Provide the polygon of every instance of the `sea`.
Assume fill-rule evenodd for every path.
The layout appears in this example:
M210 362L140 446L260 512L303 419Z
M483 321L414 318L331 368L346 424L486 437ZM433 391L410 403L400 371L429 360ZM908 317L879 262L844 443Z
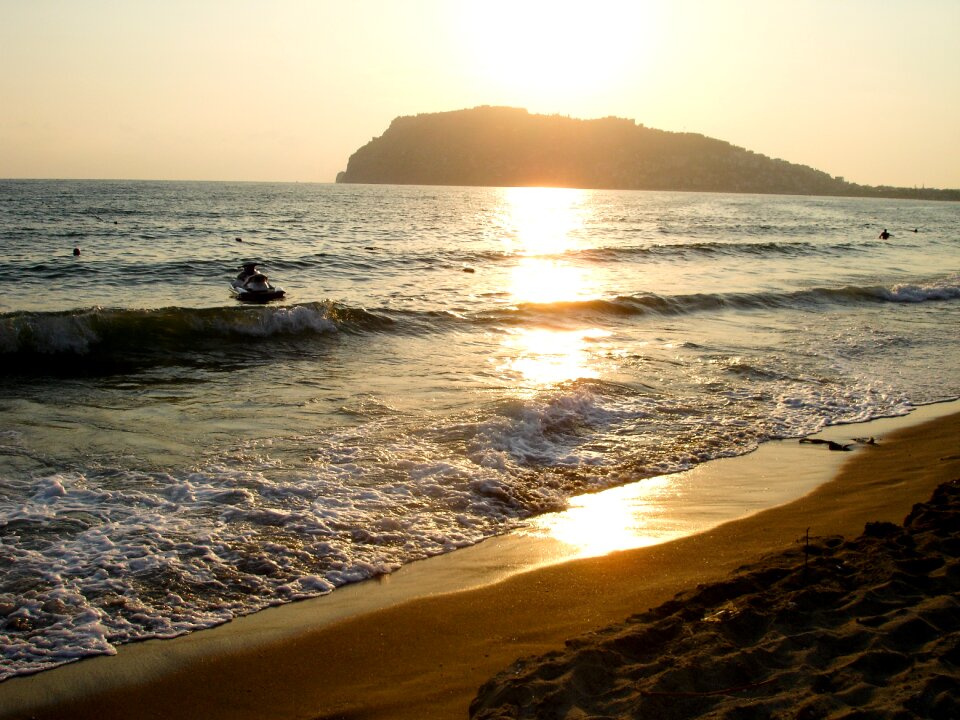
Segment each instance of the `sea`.
M32 673L87 656L114 653L123 642L188 634L264 608L317 596L514 530L588 492L655 481L714 459L749 453L770 440L802 437L829 426L909 413L915 406L960 398L960 204L902 200L559 189L260 183L0 180L0 678ZM243 262L257 262L286 298L265 304L239 303L228 288ZM669 512L684 514L682 497Z

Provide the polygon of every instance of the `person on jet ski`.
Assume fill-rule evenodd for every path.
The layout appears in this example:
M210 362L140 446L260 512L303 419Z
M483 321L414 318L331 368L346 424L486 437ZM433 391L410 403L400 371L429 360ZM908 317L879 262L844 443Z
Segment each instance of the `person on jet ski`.
M237 276L236 280L245 285L250 278L259 273L256 263L244 263L241 271Z
M265 292L271 290L267 276L262 273L256 272L243 282L243 287L247 290L257 292Z

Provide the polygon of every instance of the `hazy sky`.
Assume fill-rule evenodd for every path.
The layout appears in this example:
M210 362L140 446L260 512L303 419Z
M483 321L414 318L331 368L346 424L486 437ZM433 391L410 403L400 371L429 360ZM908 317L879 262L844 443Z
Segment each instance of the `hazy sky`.
M332 181L356 149L385 130L395 116L502 104L579 118L625 117L658 129L702 133L774 157L809 165L858 183L960 188L960 0L548 0L0 0L0 177L117 178Z

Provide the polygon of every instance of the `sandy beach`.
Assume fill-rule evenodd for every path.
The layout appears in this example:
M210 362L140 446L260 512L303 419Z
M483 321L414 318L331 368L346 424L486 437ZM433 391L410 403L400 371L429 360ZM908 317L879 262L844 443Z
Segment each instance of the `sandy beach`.
M960 545L955 533L960 506L960 479L939 485L928 502L916 504L903 523L869 522L859 538L821 537L740 570L729 579L701 586L615 627L567 641L565 650L520 661L482 687L471 707L471 719L488 720L511 718L581 718L648 717L666 720L692 718L960 718L960 601Z
M706 661L724 652L763 645L765 629L789 635L780 615L788 605L842 608L840 620L809 613L812 622L796 630L816 646L825 632L836 641L832 663L843 657L874 679L898 678L909 647L877 652L864 632L912 633L922 623L946 637L951 624L956 637L957 603L943 596L945 583L957 584L956 558L948 559L935 527L953 522L957 489L940 491L954 509L916 513L911 526L900 527L915 504L929 500L936 487L960 477L960 413L876 436L878 442L851 453L834 479L800 499L690 537L655 546L560 563L517 574L506 572L479 586L459 591L439 582L437 592L409 600L386 579L378 608L350 603L364 592L336 592L342 607L315 630L244 636L245 620L182 638L122 647L118 655L86 661L0 684L0 718L466 718L479 689L489 682L473 706L477 718L625 716L622 672L637 673L636 665L661 661L608 650L636 635L655 638L672 662L652 670L649 692L705 692L749 685L775 692L791 717L826 717L838 707L810 702L809 694L838 695L850 708L870 694L862 681L845 691L824 673L815 681L790 667L792 655L754 652L726 676ZM842 576L848 594L860 584L907 583L927 614L882 605L868 609L839 594L827 565L855 568ZM940 685L958 682L955 644L941 643L946 659L931 658L926 667L932 713L949 709ZM676 717L696 717L721 707L715 699L685 698ZM861 560L890 545L905 553L905 536L925 532L914 540L910 555L872 564ZM812 570L829 589L811 591L799 581L806 550ZM716 647L690 643L686 625L707 624ZM521 541L509 553L535 552L536 544ZM909 578L877 579L892 566ZM837 630L861 619L862 634ZM731 580L731 573L745 567L749 581ZM867 523L890 523L859 538ZM590 706L603 693L614 704ZM272 610L259 614L258 623L270 622ZM682 628L676 639L662 628ZM769 602L760 592L777 590ZM896 696L877 700L896 704Z

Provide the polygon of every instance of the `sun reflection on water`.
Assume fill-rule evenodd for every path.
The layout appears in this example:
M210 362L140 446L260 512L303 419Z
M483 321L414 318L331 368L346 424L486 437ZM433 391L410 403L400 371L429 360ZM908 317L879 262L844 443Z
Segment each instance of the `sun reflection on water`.
M585 285L586 270L580 267L572 266L559 261L536 258L525 258L512 270L510 291L514 304L536 303L543 304L571 301L582 298L582 291Z
M520 330L507 336L504 345L508 350L508 360L501 366L501 370L514 373L528 382L536 385L551 384L582 378L596 378L600 372L591 363L590 345L609 335L607 331L591 328L582 330L564 331L545 329Z
M560 255L578 246L577 234L583 226L586 213L586 193L582 190L555 188L509 188L504 190L500 221L504 231L503 242L508 252L530 256Z
M585 191L555 188L509 188L504 191L499 220L502 244L506 253L517 258L510 276L510 293L514 304L533 303L552 303L581 299L588 283L589 269L575 264L568 253L579 248L582 241L579 231L583 228L588 210Z
M508 294L513 305L555 305L557 320L569 324L560 304L588 300L591 282L589 268L575 263L568 253L580 247L580 234L588 211L585 191L554 188L511 188L504 190L500 219L504 250L517 259L510 272ZM593 328L558 329L542 328L514 330L507 334L503 343L507 358L499 362L500 370L523 381L525 385L545 385L598 376L597 368L591 366L591 345L610 333Z

